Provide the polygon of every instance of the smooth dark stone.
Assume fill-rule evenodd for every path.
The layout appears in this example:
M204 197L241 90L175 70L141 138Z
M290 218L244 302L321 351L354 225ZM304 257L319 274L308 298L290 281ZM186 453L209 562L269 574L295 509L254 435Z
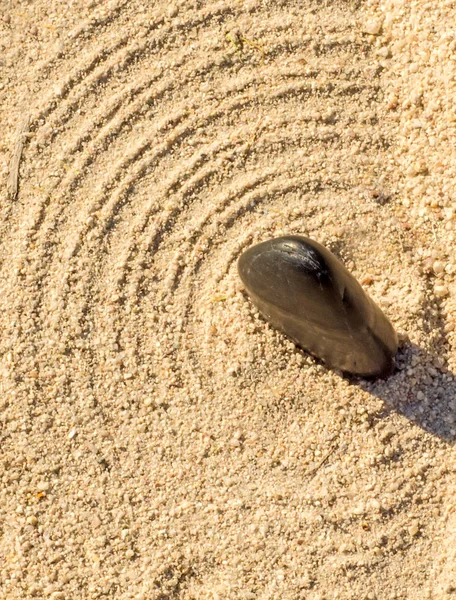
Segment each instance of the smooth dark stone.
M319 243L305 237L291 235L274 239L255 245L242 254L238 262L239 274L253 302L268 322L291 338L299 346L325 362L328 366L353 374L368 377L389 375L394 367L394 356L398 347L397 335L391 324L381 310L367 295L356 280L333 254Z

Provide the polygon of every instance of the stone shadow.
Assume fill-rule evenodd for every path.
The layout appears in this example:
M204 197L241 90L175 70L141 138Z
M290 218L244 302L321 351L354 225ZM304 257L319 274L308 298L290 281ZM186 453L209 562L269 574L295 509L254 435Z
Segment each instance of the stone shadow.
M404 416L425 431L453 444L456 440L456 375L447 368L442 357L426 351L414 344L408 343L399 350L396 357L397 369L388 379L369 380L363 379L352 380L353 384L381 399L386 405L377 418L383 418L393 411Z

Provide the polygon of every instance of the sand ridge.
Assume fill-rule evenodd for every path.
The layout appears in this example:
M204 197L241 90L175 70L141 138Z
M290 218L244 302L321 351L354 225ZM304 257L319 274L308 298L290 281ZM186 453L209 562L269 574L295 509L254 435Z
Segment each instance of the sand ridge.
M451 598L456 589L454 440L456 433L454 234L455 218L454 32L447 27L455 18L453 2L244 2L47 2L7 1L0 8L0 118L4 135L0 144L1 384L0 598L125 598L161 600L175 598L390 599ZM250 244L284 233L300 233L314 238L338 254L403 335L398 372L385 382L350 381L316 363L259 318L243 291L236 269L237 258Z

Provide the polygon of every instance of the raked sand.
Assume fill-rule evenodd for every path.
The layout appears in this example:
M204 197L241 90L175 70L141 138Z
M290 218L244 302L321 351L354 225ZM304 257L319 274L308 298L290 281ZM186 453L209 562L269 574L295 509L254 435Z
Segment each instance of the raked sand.
M0 599L269 600L438 600L456 597L456 283L456 3L452 1L234 0L220 2L3 0L0 6ZM260 319L243 291L236 269L237 258L250 244L284 233L300 233L316 239L338 255L390 318L403 339L398 372L383 382L350 381L318 364Z

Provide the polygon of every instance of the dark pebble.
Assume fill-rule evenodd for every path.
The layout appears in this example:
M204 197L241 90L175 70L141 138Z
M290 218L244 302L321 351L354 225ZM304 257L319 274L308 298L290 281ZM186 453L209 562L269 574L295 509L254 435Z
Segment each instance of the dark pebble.
M329 250L313 240L300 236L291 235L270 240L251 247L241 255L238 264L239 274L252 300L266 320L289 337L299 346L325 362L328 366L349 373L366 377L385 377L394 370L394 356L398 347L398 338L390 322L380 309L365 293L358 282Z

